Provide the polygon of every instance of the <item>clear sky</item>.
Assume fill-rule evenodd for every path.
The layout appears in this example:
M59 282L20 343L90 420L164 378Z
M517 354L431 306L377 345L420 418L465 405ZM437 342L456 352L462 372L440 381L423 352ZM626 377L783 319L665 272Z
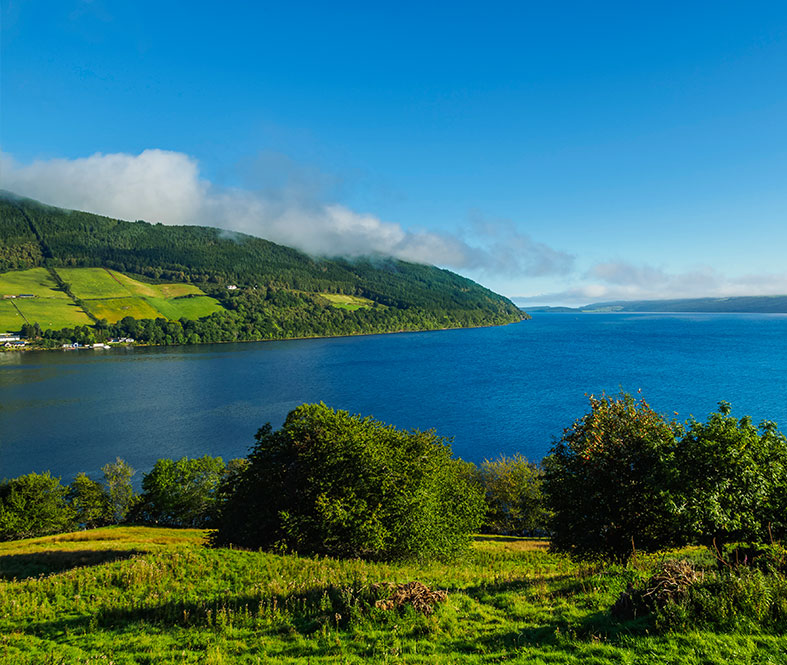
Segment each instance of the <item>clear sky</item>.
M0 186L47 202L131 219L215 225L245 231L321 254L381 252L449 267L526 304L574 304L608 299L787 293L787 3L777 2L432 2L222 2L1 0Z

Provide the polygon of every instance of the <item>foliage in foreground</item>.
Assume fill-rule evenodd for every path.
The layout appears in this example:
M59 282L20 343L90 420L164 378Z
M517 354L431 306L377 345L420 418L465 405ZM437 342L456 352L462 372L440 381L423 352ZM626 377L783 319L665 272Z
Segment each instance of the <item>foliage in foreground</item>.
M664 420L643 401L623 393L616 399L590 397L591 411L568 428L544 461L546 501L553 512L551 520L552 542L555 549L586 557L627 558L638 549L654 551L672 545L699 543L719 548L730 542L744 540L763 544L787 534L787 439L769 421L756 428L748 417L732 418L729 405L721 402L719 412L711 414L705 424L691 419L685 426Z
M640 556L636 567L606 566L576 562L548 552L546 542L508 538L478 539L465 558L452 562L409 562L389 563L294 556L202 547L203 531L114 527L0 545L0 662L19 664L96 662L173 664L178 663L468 663L511 662L547 665L650 663L679 665L778 664L787 661L787 637L780 633L732 625L718 634L686 626L681 633L656 632L652 616L623 621L612 618L608 609L630 581L639 585L655 571L659 558ZM407 602L397 606L377 605L415 581L446 595L426 614ZM692 550L675 556L701 556Z
M336 411L322 404L305 404L289 413L281 430L273 431L269 424L259 430L247 467L229 475L222 487L222 498L213 544L296 551L300 553L378 559L452 557L467 549L471 535L480 525L484 509L483 493L467 474L465 464L453 458L447 441L432 432L404 432L368 417L353 416L344 411Z

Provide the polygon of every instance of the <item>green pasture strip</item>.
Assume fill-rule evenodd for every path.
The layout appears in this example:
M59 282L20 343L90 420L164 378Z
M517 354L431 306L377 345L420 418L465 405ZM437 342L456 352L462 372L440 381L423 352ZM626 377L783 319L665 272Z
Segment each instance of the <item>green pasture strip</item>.
M203 547L204 531L118 527L0 544L0 662L28 664L45 662L180 663L533 663L543 665L608 665L650 663L681 665L787 662L787 637L773 634L686 632L655 635L642 618L618 624L608 610L630 579L642 579L649 570L597 564L581 564L547 552L546 542L479 538L469 555L457 562L386 563L293 556ZM363 601L363 590L376 583L404 583L417 580L448 595L430 614L382 609Z
M68 327L72 328L76 326L92 325L92 321L82 309L70 300L37 298L33 299L16 299L14 302L26 319L32 324L37 322L42 329L53 329L57 330Z
M319 296L329 301L331 305L338 308L347 309L352 311L363 308L371 307L374 303L373 301L368 299L357 296L341 294L320 293Z
M18 333L25 321L11 301L0 300L0 333L4 333L9 332L14 333Z
M5 295L31 294L41 298L69 300L68 295L62 291L58 290L56 283L47 269L41 267L20 271L13 271L0 274L0 298Z
M131 294L145 297L160 298L175 298L188 295L204 295L203 291L198 287L192 284L178 283L154 284L142 282L131 277L115 271L110 271L112 276L124 286Z
M169 299L157 297L147 297L146 301L168 319L175 320L182 318L195 320L223 309L219 302L208 296L196 296L188 298L177 298Z
M98 319L105 318L109 323L114 323L125 317L130 316L136 319L153 319L161 317L161 313L142 298L129 296L125 297L98 299L87 299L82 301L87 309Z
M72 292L76 297L81 299L118 298L131 295L128 289L120 283L106 270L102 268L56 268L57 272L63 281L69 284Z

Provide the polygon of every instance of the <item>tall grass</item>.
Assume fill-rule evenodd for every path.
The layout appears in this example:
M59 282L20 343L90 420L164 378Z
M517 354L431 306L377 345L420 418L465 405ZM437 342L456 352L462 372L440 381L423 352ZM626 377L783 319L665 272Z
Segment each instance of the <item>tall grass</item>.
M694 632L654 635L649 618L617 623L607 610L629 582L646 580L653 562L645 559L627 568L577 563L549 553L544 542L502 538L479 539L468 557L457 563L390 564L203 548L204 531L118 527L0 544L0 656L0 663L168 663L363 662L482 663L506 661L536 663L674 663L787 662L787 639L777 634L730 629L726 633ZM409 606L388 610L377 606L382 583L401 584L416 580L448 594L428 615ZM60 557L53 568L50 557Z

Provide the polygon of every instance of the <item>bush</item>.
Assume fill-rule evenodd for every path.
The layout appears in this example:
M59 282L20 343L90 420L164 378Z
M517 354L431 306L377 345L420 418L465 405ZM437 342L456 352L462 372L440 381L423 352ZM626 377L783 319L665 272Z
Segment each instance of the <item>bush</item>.
M493 461L485 460L477 473L485 494L487 508L483 530L487 532L508 535L521 535L545 530L547 516L542 491L543 473L537 465L529 462L525 457L518 453L511 457L501 456Z
M210 526L215 518L217 488L226 471L226 466L220 457L211 457L206 455L200 458L190 459L185 457L175 461L171 459L158 459L151 472L143 476L142 485L143 493L131 516L132 521L151 522L166 526L179 527L202 528Z
M553 512L550 521L553 549L584 557L607 557L618 560L627 558L635 548L646 550L660 549L672 544L675 538L674 506L669 489L678 428L655 413L644 400L637 401L631 395L622 394L615 399L590 397L590 412L575 422L555 444L544 462L544 489L548 505Z
M292 550L300 553L378 559L451 557L468 548L471 533L479 527L484 508L482 492L467 475L465 465L452 457L449 444L433 432L401 431L372 419L333 410L321 403L297 407L287 417L282 429L273 432L269 424L259 430L247 467L232 471L222 485L218 529L212 538L215 545L237 544L245 547Z
M43 474L31 473L0 483L0 540L8 540L42 536L65 531L73 527L73 512L66 500L67 488L62 485L59 478L52 478L48 472Z
M678 447L674 465L676 481L674 490L684 539L718 547L732 541L769 542L772 537L785 535L787 516L787 440L776 428L774 423L764 422L758 430L749 417L732 418L730 404L721 401L718 412L711 414L705 424L691 419Z

